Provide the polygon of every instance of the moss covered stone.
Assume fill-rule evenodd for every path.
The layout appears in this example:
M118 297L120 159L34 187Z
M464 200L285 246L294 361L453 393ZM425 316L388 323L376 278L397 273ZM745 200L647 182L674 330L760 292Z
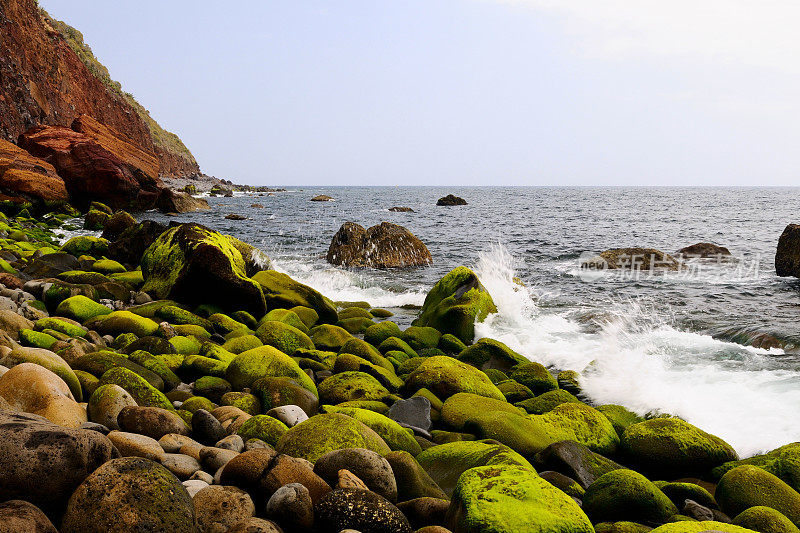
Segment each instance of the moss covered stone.
M205 397L215 403L220 403L221 399L223 395L232 391L232 385L224 379L216 376L203 376L195 381L194 388L194 394Z
M747 509L735 517L732 521L733 524L738 526L762 533L799 533L800 529L781 513L774 509L764 506L755 506Z
M418 326L431 326L443 333L451 333L466 343L471 343L474 337L474 323L482 321L491 313L498 312L490 295L481 284L473 271L461 265L446 275L431 289L426 298L419 316L413 323Z
M644 419L621 405L608 404L606 405L598 406L597 410L604 414L611 422L618 434L622 435L628 426L642 422Z
M384 321L368 327L364 333L364 340L375 346L379 346L382 342L391 337L398 337L402 334L399 327L396 323L389 321Z
M356 371L348 371L336 374L322 381L319 385L319 396L321 401L325 403L334 404L355 400L369 400L382 401L390 399L392 395L376 378L364 372Z
M704 488L694 483L686 482L661 482L654 482L659 489L672 500L678 508L682 508L686 499L690 499L701 505L714 509L717 505L712 495Z
M61 246L61 250L77 257L86 254L94 256L101 256L106 254L108 250L109 241L101 238L88 236L77 236L68 240L65 244Z
M73 319L82 323L94 317L112 313L111 309L83 295L76 295L62 301L56 308L56 314L62 316Z
M70 337L84 337L88 331L87 329L79 325L53 317L48 317L37 320L34 324L34 330L41 331L48 329L62 333Z
M539 531L551 533L595 533L592 524L575 501L532 471L523 467L509 465L474 467L463 473L455 488L447 518L447 525L451 530L466 533L508 533L526 531Z
M210 412L216 408L216 404L206 397L200 396L193 396L184 400L181 406L181 409L189 412L194 413L200 409L203 409Z
M19 331L19 341L25 346L39 348L49 349L60 339L43 332L39 332L29 329L23 329Z
M98 377L102 376L109 370L113 368L120 367L125 368L138 375L144 379L153 387L160 390L164 390L164 381L158 375L133 361L128 358L110 351L102 351L90 353L80 357L73 363L73 367L77 369L86 371Z
M758 455L739 461L731 461L717 467L712 472L712 477L717 480L730 470L738 466L745 464L758 466L775 475L784 481L796 491L800 492L800 443L796 442L783 446L764 454Z
M270 416L264 415L256 415L246 421L239 429L237 433L245 441L254 438L259 439L267 443L271 446L275 446L283 435L288 431L288 427L278 420Z
M208 321L214 329L209 328L210 331L216 330L228 333L238 330L249 330L250 326L223 313L217 312L209 314ZM253 325L257 328L257 323ZM251 322L255 322L254 318ZM250 318L253 318L251 314Z
M685 521L680 521L662 525L650 531L657 533L698 533L710 531L725 533L756 533L756 532L737 525L716 521L699 521L695 522Z
M86 326L97 331L102 334L118 335L124 333L132 333L139 337L154 335L158 330L158 324L150 319L133 313L129 311L114 311L105 315L95 317L84 323Z
M358 306L351 306L343 309L338 313L339 319L342 320L354 318L361 318L372 319L373 315L366 309L362 307Z
M338 354L350 354L358 356L374 364L382 367L390 371L394 371L393 365L372 345L360 339L350 338L339 350Z
M329 407L329 412L337 412L351 417L363 423L377 433L384 440L391 450L405 451L415 456L421 452L421 447L414 438L412 433L402 427L396 422L388 417L371 410L349 407Z
M470 364L484 370L491 368L507 372L514 367L518 365L528 363L528 359L516 352L500 341L488 338L483 338L476 343L462 350L458 355L459 360Z
M237 407L246 413L254 416L262 413L261 403L257 396L248 393L232 391L223 395L220 401L220 405Z
M201 348L201 342L194 337L180 336L175 336L168 340L169 344L174 348L171 352L187 355L198 355Z
M593 523L620 521L630 521L644 523L665 523L674 515L678 514L679 510L667 496L650 481L642 475L632 470L623 469L609 472L601 476L585 491L582 507Z
M326 412L340 412L340 408L361 409L374 412L383 415L387 415L389 411L389 406L385 403L379 401L369 400L354 400L341 403L334 406L325 406Z
M420 350L428 348L436 348L441 337L442 333L434 327L420 326L412 325L404 330L399 336L404 341L415 350Z
M506 446L493 441L460 441L443 444L429 448L420 453L416 458L419 463L444 492L451 495L461 474L474 467L497 465L509 465L520 466L531 471L536 472L526 459Z
M259 326L255 334L264 345L272 346L286 354L292 354L298 349L314 349L315 345L307 335L298 329L284 322L270 321L264 321Z
M720 438L705 432L683 420L676 418L656 418L628 426L621 437L621 451L632 464L642 471L662 477L673 478L704 475L708 473L711 469L725 462L738 459L736 452L732 447Z
M539 396L520 402L520 406L524 408L529 414L534 414L538 415L546 413L550 411L557 406L566 403L583 403L570 393L561 389L545 392Z
M114 281L127 285L136 290L140 289L144 283L144 279L141 270L127 271L129 272L114 273L109 276Z
M391 351L402 351L409 357L417 357L418 355L416 351L407 343L398 337L390 337L382 342L378 347L379 351L384 354Z
M503 395L484 373L472 366L447 356L435 356L424 360L412 371L407 380L406 385L407 390L416 390L423 387L428 389L441 399L445 399L459 392L467 392L504 401L505 399Z
M235 320L245 325L253 330L257 328L258 322L254 316L250 312L239 310L232 313L231 317Z
M370 319L359 317L354 317L352 318L341 319L336 322L336 325L344 329L351 334L363 334L371 326L375 323Z
M229 363L221 360L199 355L190 355L176 354L183 357L180 368L181 372L195 378L206 375L220 377L226 377Z
M78 370L73 370L73 371L78 379L82 389L83 394L83 398L90 398L93 393L99 386L99 378L87 372Z
M100 385L114 384L120 386L132 396L138 405L143 406L159 407L171 411L175 410L166 396L140 376L128 369L123 367L114 367L103 374L100 380Z
M371 450L384 456L390 452L390 448L376 432L354 418L338 413L317 415L289 429L279 440L276 446L276 450L281 453L315 462L319 457L331 451L348 448L362 448Z
M469 393L457 393L447 399L440 408L441 412L441 420L450 428L456 431L461 431L469 420L478 417L484 416L488 413L497 413L504 412L520 415L525 414L520 409L504 401L484 397Z
M241 390L247 387L251 387L255 381L267 377L287 377L295 381L301 386L317 396L317 388L311 379L297 364L291 357L271 346L262 346L239 354L227 367L226 378L236 390Z
M263 344L259 338L251 334L247 334L227 340L222 346L222 348L234 354L239 354L246 351L262 346Z
M104 274L109 274L122 273L128 270L120 263L116 261L109 259L100 259L102 260L95 261L92 265L92 270Z
M27 347L17 347L8 354L0 358L0 365L11 367L23 363L32 363L37 364L53 372L67 384L73 396L78 402L82 401L82 389L79 380L68 363L56 353L46 349Z
M454 335L448 333L442 335L439 340L437 347L445 352L449 354L458 354L468 347L459 338Z
M331 324L336 323L338 316L333 303L315 290L294 280L287 275L273 270L265 270L254 275L253 280L260 284L269 310L278 308L289 309L299 306L311 308L317 313L321 322Z
M261 317L266 311L265 301L259 284L247 276L255 270L252 258L242 256L242 242L197 224L181 224L162 233L144 252L141 263L145 283L142 289L158 298L172 298L191 305L211 304L232 310L244 309Z
M308 326L304 323L298 315L292 311L285 309L273 309L267 313L263 319L265 321L274 321L286 323L298 329L307 335L309 331Z
M267 411L272 408L287 405L297 405L302 409L310 416L316 413L319 405L319 399L315 394L298 384L295 380L285 377L267 377L257 380L252 386L252 393L257 395L260 399L263 411Z
M528 387L535 394L541 394L551 390L559 389L555 378L542 364L535 362L526 362L515 367L508 375L512 379Z
M164 381L164 390L170 390L178 386L181 382L180 378L175 374L173 369L163 359L143 350L136 350L128 355L129 360L143 367L159 376Z
M344 344L354 337L345 329L335 325L323 324L313 328L309 334L316 348L320 350L339 351Z
M796 526L800 527L800 494L776 476L759 467L751 465L741 465L727 472L720 480L717 486L715 497L721 510L730 516L736 516L747 509L756 506L765 506L777 510L785 516Z
M162 321L166 321L171 324L180 325L184 324L200 326L207 330L212 327L210 321L178 306L167 305L159 308L154 312L154 319L158 319Z

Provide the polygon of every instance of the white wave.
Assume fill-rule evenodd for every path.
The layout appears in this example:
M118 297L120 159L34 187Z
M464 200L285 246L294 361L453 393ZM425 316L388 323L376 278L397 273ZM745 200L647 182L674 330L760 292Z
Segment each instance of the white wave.
M100 236L101 232L96 230L83 229L84 218L68 219L64 224L74 226L79 229L70 230L62 228L64 227L54 229L54 234L59 244L62 245L72 238L78 236L92 236L96 237Z
M680 330L672 325L668 309L640 301L611 302L604 314L604 322L592 332L563 312L549 312L536 306L536 292L514 283L513 259L504 248L498 246L480 256L476 270L482 282L493 296L499 312L476 326L477 337L490 337L504 342L530 359L561 369L583 371L594 361L591 370L583 373L581 381L584 390L595 402L621 404L640 414L655 410L676 415L727 441L744 457L800 440L800 371L779 369L775 362L783 351L758 349L716 340L709 336Z

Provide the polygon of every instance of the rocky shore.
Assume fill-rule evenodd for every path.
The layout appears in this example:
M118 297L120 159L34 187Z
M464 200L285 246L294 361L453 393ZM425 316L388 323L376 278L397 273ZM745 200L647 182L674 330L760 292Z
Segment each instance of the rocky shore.
M725 441L669 414L638 415L618 405L596 405L581 392L581 374L537 364L535 354L520 354L492 338L475 339L474 325L496 310L493 298L469 268L457 267L432 287L414 324L401 330L388 310L373 308L366 302L337 302L271 268L268 256L248 244L194 223L164 226L94 202L87 216L103 237L76 236L59 246L53 232L81 214L67 204L35 218L25 209L0 218L0 503L0 531L329 532L637 532L720 531L797 532L800 518L800 442L743 460Z

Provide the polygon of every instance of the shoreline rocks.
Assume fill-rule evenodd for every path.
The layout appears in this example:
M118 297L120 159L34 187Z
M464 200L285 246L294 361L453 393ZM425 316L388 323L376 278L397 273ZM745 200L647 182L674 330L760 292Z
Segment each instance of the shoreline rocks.
M399 268L431 265L433 261L430 253L422 241L404 227L386 222L366 229L354 222L345 222L333 237L325 259L331 264L349 267Z
M676 271L681 268L680 262L668 254L659 250L650 248L619 248L607 250L593 257L584 259L581 263L581 268L593 270L612 270L619 269L647 271L652 270L661 270Z
M448 195L439 199L438 200L436 206L456 206L467 205L467 201L462 198L452 194L448 194Z

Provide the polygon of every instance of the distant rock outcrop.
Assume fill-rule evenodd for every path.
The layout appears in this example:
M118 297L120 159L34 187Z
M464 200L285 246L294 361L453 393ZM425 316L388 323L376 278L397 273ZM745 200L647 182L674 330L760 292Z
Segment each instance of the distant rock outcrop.
M775 268L777 276L787 277L789 276L800 277L800 225L796 224L788 224L779 238L775 259Z
M326 257L329 263L349 267L393 268L420 266L432 264L432 256L423 242L404 227L386 222L366 229L361 225L351 222L345 222L333 238Z
M318 195L312 198L311 197L311 201L318 202L325 202L334 200L333 197L326 195Z
M581 268L601 270L608 269L653 270L669 270L676 271L680 269L680 262L670 255L657 249L645 248L620 248L607 250L593 257L581 261Z
M467 205L467 201L462 198L456 196L452 194L448 194L447 196L440 198L437 202L437 206L452 206Z
M159 197L157 203L157 208L163 212L172 213L184 213L211 209L208 203L204 198L197 198L185 192L174 191L166 188Z
M388 210L391 212L411 212L411 213L415 212L412 208L408 207L396 206L397 207L392 207Z
M33 157L29 153L15 145L0 139L0 189L2 193L0 197L0 202L10 202L21 205L30 202L37 204L51 205L66 202L69 197L63 180L57 175L54 166L38 158Z
M689 258L711 258L716 257L731 256L730 251L725 247L706 242L702 242L689 246L685 247L677 251L675 255L680 255Z

